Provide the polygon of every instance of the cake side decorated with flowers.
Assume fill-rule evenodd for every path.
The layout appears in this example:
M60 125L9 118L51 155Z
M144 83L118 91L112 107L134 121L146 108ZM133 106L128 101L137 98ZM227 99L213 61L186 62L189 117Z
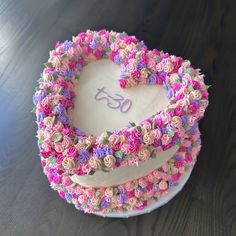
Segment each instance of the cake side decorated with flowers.
M103 214L120 212L141 211L169 194L171 189L175 189L181 179L194 164L201 147L200 133L198 127L198 122L203 116L208 103L208 96L207 87L204 82L204 78L199 69L194 69L189 61L157 50L148 50L144 42L126 34L103 30L97 31L87 31L79 34L70 41L62 43L57 43L54 50L50 51L50 57L44 68L33 98L38 128L37 134L40 153L41 163L50 183L51 188L58 191L59 195L69 203L74 204L76 208L85 212ZM111 69L111 72L102 77L99 71L99 64L90 70L95 72L90 78L82 73L98 60L103 61L110 61L117 67ZM101 64L100 68L105 68L106 64ZM112 71L115 71L112 79ZM166 99L162 96L166 93Z

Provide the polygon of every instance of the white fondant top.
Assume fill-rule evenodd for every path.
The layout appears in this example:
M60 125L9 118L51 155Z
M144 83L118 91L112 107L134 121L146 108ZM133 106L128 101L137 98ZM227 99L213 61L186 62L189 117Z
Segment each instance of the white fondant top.
M99 135L105 131L112 131L127 125L131 122L137 123L150 116L155 112L165 108L169 102L166 96L166 91L161 85L150 85L140 86L128 89L121 89L117 81L120 74L120 67L109 60L101 60L89 64L83 69L78 83L75 89L76 94L75 107L71 115L73 124L77 127L89 134ZM70 178L75 182L83 186L91 186L95 187L106 186L112 186L124 183L131 180L144 176L162 165L175 154L177 150L177 145L166 151L158 153L156 158L136 166L119 167L108 173L98 171L93 175L88 175L82 176L74 175Z

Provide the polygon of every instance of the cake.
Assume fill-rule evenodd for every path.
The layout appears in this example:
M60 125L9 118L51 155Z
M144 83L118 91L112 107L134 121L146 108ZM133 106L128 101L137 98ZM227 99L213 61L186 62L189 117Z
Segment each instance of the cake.
M61 198L74 205L79 210L104 216L122 217L144 213L156 208L159 202L165 202L180 190L192 170L201 146L200 132L198 126L198 122L204 115L205 110L208 105L208 96L207 87L204 82L204 76L199 69L194 69L189 61L156 49L148 50L144 42L139 40L134 36L107 30L94 31L88 30L72 38L72 41L58 42L52 51L39 80L33 99L38 128L37 135L42 167L50 183L51 188L57 191Z

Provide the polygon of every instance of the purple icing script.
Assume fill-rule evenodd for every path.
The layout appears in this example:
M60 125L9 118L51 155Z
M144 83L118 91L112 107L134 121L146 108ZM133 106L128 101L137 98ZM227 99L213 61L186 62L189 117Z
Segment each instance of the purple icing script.
M129 99L125 99L122 95L118 94L113 95L115 96L111 96L105 91L105 87L101 87L103 88L97 88L97 92L94 98L95 98L96 102L97 101L105 100L108 107L112 109L119 109L121 113L126 113L129 111L132 106L132 101Z

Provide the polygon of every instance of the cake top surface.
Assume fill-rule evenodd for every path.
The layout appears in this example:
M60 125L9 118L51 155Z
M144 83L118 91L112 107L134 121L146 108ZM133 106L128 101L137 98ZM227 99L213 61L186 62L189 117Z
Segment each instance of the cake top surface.
M103 30L97 32L89 30L80 34L71 41L66 41L62 43L57 43L55 49L50 52L50 57L43 72L42 77L39 81L39 87L34 96L34 102L36 106L37 123L39 128L38 135L41 155L50 157L61 156L56 163L52 160L51 165L69 173L80 175L91 174L98 170L109 171L122 165L134 165L152 158L157 152L171 148L185 138L185 132L194 128L197 122L203 115L208 102L208 95L203 76L191 66L190 62L179 57L173 56L158 50L148 50L143 41L139 41L136 37L121 33L110 32ZM83 130L74 126L71 117L71 112L75 107L74 99L76 95L74 88L84 66L99 59L109 59L120 66L119 86L127 91L122 97L121 93L110 96L109 91L105 90L107 86L114 89L114 82L109 82L98 89L99 94L95 94L95 101L105 100L110 109L119 109L121 113L129 113L131 119L136 110L133 105L133 112L129 112L134 102L128 96L134 92L138 93L138 89L132 90L142 85L161 85L166 89L169 102L165 108L150 115L137 123L132 122L112 131L106 129L99 135L86 134ZM100 104L93 106L85 106L82 108L97 110ZM106 94L109 98L100 97L101 93ZM85 84L91 82L91 89L93 80L87 80ZM118 126L124 122L119 118ZM145 114L143 109L136 111ZM82 89L81 94L88 91ZM110 117L106 117L108 125ZM150 98L151 92L145 98ZM91 117L95 122L97 117ZM77 109L78 115L81 110ZM81 118L84 116L81 111ZM125 106L121 101L125 102Z

